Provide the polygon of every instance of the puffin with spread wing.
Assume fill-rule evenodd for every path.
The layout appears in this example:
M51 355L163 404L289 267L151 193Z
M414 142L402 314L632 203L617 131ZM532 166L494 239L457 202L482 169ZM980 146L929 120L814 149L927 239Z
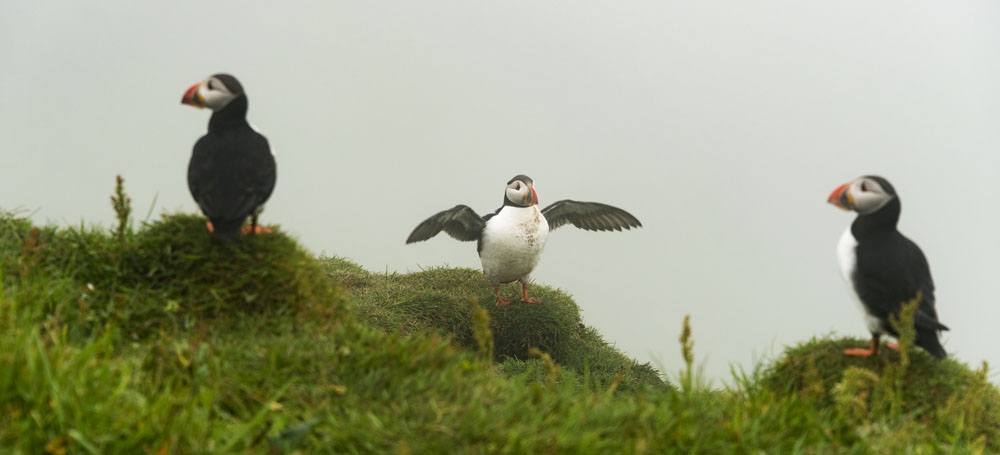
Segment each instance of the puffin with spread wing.
M466 205L459 205L436 214L419 224L406 240L407 244L430 239L443 230L455 239L462 241L477 241L477 247L484 273L494 290L497 305L505 305L510 302L500 295L499 285L518 281L521 285L521 299L523 303L534 304L542 302L528 296L528 277L538 263L549 232L567 224L589 231L618 231L641 227L641 223L636 217L621 209L601 203L560 200L540 210L538 206L538 196L532 179L524 175L517 175L508 182L505 191L503 205L493 213L482 216Z

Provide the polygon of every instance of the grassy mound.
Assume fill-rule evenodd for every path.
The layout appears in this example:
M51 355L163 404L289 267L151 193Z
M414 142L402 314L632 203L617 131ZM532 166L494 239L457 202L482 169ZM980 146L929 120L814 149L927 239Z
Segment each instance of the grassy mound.
M171 216L138 230L38 229L26 221L0 215L0 453L634 453L1000 453L997 419L998 390L986 382L986 370L974 372L951 360L932 362L917 351L905 359L847 360L838 355L846 340L816 340L793 349L769 367L735 375L733 385L720 390L708 387L696 377L691 328L685 323L682 349L686 365L676 388L659 386L656 373L636 366L580 323L579 312L563 292L539 286L544 305L495 308L478 271L439 269L407 275L376 275L344 260L316 260L283 235L250 239L238 245L216 245L203 234L199 217ZM330 274L352 292L354 301L339 303L344 294L331 287ZM482 338L488 320L497 334L495 351ZM533 344L551 353L526 357L525 348Z
M271 234L248 236L233 242L221 242L205 232L204 221L201 217L186 215L173 215L141 229L136 235L128 259L128 277L131 284L165 290L168 296L181 302L196 312L212 314L227 310L256 311L284 311L329 298L323 272L318 262L292 239L278 230Z
M166 326L190 326L200 318L215 317L234 312L290 312L300 307L316 304L331 305L338 301L318 262L292 239L279 231L272 234L248 237L235 242L220 242L206 232L203 218L192 215L167 215L162 220L144 225L137 232L127 231L120 237L97 228L35 229L27 221L8 216L0 218L0 268L7 277L29 273L68 279L76 283L79 291L79 307L65 316L81 318L78 322L102 323L114 320L136 337Z
M844 348L866 346L867 340L842 338L838 339L815 339L788 349L782 357L770 367L762 379L762 384L778 395L799 394L812 397L820 406L834 410L837 415L861 425L869 425L888 416L930 423L943 435L963 435L972 440L980 438L991 441L990 450L1000 450L1000 391L988 382L986 368L975 371L952 359L937 360L918 348L911 349L907 360L903 363L900 352L883 347L878 357L865 358L843 356Z
M539 305L523 305L514 294L514 285L504 290L510 294L512 303L507 306L495 306L493 293L480 272L472 269L435 268L411 274L381 274L369 273L350 261L339 258L326 258L325 263L331 276L344 284L356 300L359 316L365 321L387 330L402 330L405 334L431 330L450 336L461 345L474 350L478 345L473 330L473 311L479 305L488 312L494 344L494 354L497 361L512 359L526 360L532 357L530 350L536 348L546 353L559 364L578 373L584 373L602 386L618 380L626 387L645 385L663 386L658 373L649 364L638 364L604 341L598 333L582 323L579 309L569 296L560 291L544 285L532 285L532 295L544 302Z

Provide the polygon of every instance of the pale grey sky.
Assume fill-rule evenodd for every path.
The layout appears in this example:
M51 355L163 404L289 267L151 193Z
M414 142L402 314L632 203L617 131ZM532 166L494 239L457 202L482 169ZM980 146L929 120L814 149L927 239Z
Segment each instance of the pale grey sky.
M867 337L861 318L838 274L835 246L852 217L824 203L834 186L863 173L879 173L893 181L903 200L901 230L924 248L936 279L946 349L964 361L1000 363L1000 203L1000 2L912 0L809 2L795 0L619 1L427 1L423 2L71 1L4 0L0 5L0 207L36 210L35 219L63 224L112 221L107 199L116 173L122 173L139 212L144 214L156 196L155 212L195 209L184 178L192 144L204 131L209 114L178 104L186 86L214 72L228 71L240 78L250 97L250 119L277 148L279 183L263 220L282 224L313 250L350 257L372 270L410 271L439 264L479 267L474 245L443 238L404 247L407 233L427 215L463 202L484 213L498 207L506 180L521 172L534 178L543 204L565 198L608 202L635 213L647 227L636 232L605 234L562 229L554 233L534 278L574 294L586 321L635 358L658 361L671 373L679 368L677 337L683 314L692 314L697 352L711 378L725 378L729 366L780 353L781 346L831 332Z

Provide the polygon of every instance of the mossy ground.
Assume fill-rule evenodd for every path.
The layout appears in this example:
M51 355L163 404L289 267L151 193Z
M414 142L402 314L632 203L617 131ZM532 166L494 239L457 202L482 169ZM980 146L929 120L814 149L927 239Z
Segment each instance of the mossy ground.
M138 337L168 325L189 327L201 319L240 312L293 313L302 307L314 304L334 305L338 302L320 264L293 240L281 233L247 237L240 242L221 242L206 234L203 218L191 215L168 215L158 222L146 225L134 232L129 230L119 237L95 228L56 229L51 227L36 229L23 220L8 216L0 219L0 247L3 255L0 270L7 277L30 274L43 278L70 280L78 286L77 307L62 316L75 323L75 328L92 328L113 320L130 335Z
M867 361L845 359L838 354L845 343L864 344L864 340L815 340L791 349L779 360L749 373L737 373L731 386L721 390L706 388L685 366L676 387L667 386L649 366L637 365L580 323L579 310L565 293L540 285L535 291L546 303L493 308L489 290L474 270L434 269L407 275L370 273L343 259L316 259L280 232L225 245L209 239L198 216L177 215L116 235L97 228L34 229L27 220L0 215L0 451L20 453L280 453L298 451L309 453L488 453L841 452L863 453L1000 451L1000 397L985 375L953 361L936 362L916 351L901 374L892 353Z
M666 386L658 372L647 364L639 364L612 347L593 329L584 325L577 305L562 291L543 285L532 285L532 295L544 302L537 305L523 304L511 294L511 305L497 307L491 290L480 271L470 269L434 268L410 274L386 274L368 273L352 262L342 258L325 258L324 262L332 278L345 284L355 301L359 317L369 324L386 330L410 333L433 331L449 337L469 350L477 347L474 331L473 312L476 307L484 308L488 313L494 345L494 357L497 362L513 362L508 370L518 370L512 365L521 365L533 358L529 350L536 348L548 354L557 363L603 386L616 382L627 388L646 386ZM520 288L512 285L503 290L509 294L515 293Z

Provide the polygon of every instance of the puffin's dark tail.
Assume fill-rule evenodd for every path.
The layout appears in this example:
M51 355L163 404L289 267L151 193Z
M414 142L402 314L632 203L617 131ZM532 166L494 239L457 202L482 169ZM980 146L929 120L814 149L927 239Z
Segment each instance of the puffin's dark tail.
M242 225L242 220L211 220L214 227L214 236L218 239L227 242L236 240L239 236Z
M923 349L933 356L939 359L944 358L948 355L940 343L937 330L917 329L915 344Z

